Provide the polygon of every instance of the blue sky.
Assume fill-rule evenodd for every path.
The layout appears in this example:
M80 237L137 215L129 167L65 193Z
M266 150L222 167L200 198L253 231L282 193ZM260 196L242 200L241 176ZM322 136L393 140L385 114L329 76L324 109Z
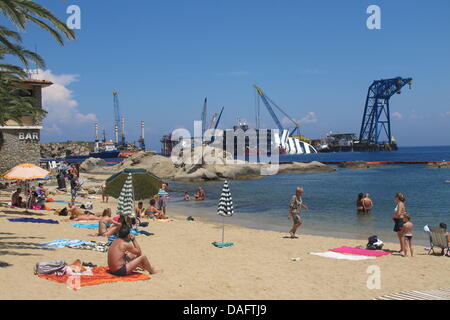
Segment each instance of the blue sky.
M239 116L254 124L255 94L251 84L256 83L294 118L303 121L302 134L314 138L322 137L328 132L359 132L367 89L373 80L400 76L414 78L412 90L404 89L402 95L393 97L391 103L393 134L400 146L423 145L450 145L450 99L450 18L450 4L449 0L413 1L351 0L347 1L255 0L197 0L193 1L155 0L150 1L138 0L121 1L115 0L43 0L38 2L48 7L60 18L67 20L66 8L73 3L81 7L81 30L77 31L78 40L65 43L64 47L58 46L49 35L35 27L30 27L24 37L27 48L37 49L47 62L47 71L40 73L59 83L47 97L50 113L42 137L44 141L77 140L93 140L93 122L97 120L112 139L113 113L112 90L119 90L121 111L127 120L127 139L138 140L140 120L145 120L147 146L159 150L160 136L182 126L192 130L194 120L199 120L204 97L209 96L209 116L224 106L225 110L221 127L230 128ZM366 28L367 7L373 4L380 5L382 14L382 30L370 30ZM261 123L267 127L276 127L264 108Z

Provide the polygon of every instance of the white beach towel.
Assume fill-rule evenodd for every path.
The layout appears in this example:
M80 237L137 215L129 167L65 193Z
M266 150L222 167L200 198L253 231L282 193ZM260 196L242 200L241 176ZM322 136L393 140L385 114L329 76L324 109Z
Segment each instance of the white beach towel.
M377 259L374 257L362 256L345 254L329 251L325 252L321 252L317 253L312 252L308 254L324 257L326 258L330 258L342 260L353 260L355 261L362 260Z

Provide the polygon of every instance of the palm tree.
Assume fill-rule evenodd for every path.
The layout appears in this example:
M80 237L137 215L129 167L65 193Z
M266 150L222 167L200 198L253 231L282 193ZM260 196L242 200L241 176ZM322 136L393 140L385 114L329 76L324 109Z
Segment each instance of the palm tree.
M34 106L34 99L27 95L25 91L17 86L17 83L28 77L26 73L21 67L15 65L4 63L0 63L0 126L4 125L7 120L13 120L21 124L23 116L31 116L37 119L42 119L47 112ZM76 38L74 32L63 22L58 19L47 9L31 0L0 0L0 12L9 19L11 23L21 31L25 30L28 22L34 23L51 34L59 44L64 45L63 36L72 41ZM22 41L20 34L0 25L0 61L4 60L6 56L11 55L17 57L26 69L30 62L34 62L37 67L44 68L45 64L44 60L37 54L24 48L20 44Z
M63 38L62 34L70 40L74 40L76 37L74 32L63 22L57 18L47 9L31 0L0 0L0 12L4 14L11 22L21 30L25 30L26 28L27 22L32 22L50 33L59 44L63 45Z

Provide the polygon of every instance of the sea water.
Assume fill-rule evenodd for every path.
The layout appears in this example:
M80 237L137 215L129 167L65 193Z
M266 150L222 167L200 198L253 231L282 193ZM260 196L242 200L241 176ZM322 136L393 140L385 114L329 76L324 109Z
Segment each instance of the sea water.
M372 235L378 235L383 241L396 241L396 235L393 231L393 218L395 205L394 198L395 192L402 192L407 196L406 205L407 211L412 217L416 240L425 245L428 239L423 231L425 225L438 225L441 221L450 225L450 183L443 182L450 179L450 169L431 169L422 164L403 164L360 170L343 169L336 167L337 171L326 173L283 174L248 180L229 181L235 212L233 217L226 218L226 223L237 224L252 228L289 232L293 220L288 220L289 202L298 185L304 188L303 201L309 207L308 211L303 210L301 214L304 223L299 231L306 233L349 238L366 239ZM214 221L223 221L215 212L224 182L215 182L187 183L171 182L170 188L181 192L172 193L171 206L186 214ZM354 153L336 153L302 156L283 156L279 161L354 161L358 160L371 161L450 161L450 147L411 147L392 152ZM356 210L356 199L359 192L369 193L374 205L371 215L357 215ZM206 200L201 202L191 200L186 202L182 200L183 192L188 191L192 197L199 185L206 190Z

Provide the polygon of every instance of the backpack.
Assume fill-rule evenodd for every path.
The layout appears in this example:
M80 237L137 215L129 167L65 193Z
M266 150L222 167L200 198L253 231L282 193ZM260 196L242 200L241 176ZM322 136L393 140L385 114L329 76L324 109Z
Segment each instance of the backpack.
M371 235L368 239L368 242L366 248L370 250L380 250L382 249L384 244L383 243L376 235L372 236Z
M36 263L35 270L35 274L40 275L46 275L53 274L60 271L65 268L66 264L66 262L62 261L50 261L48 262L40 262Z

